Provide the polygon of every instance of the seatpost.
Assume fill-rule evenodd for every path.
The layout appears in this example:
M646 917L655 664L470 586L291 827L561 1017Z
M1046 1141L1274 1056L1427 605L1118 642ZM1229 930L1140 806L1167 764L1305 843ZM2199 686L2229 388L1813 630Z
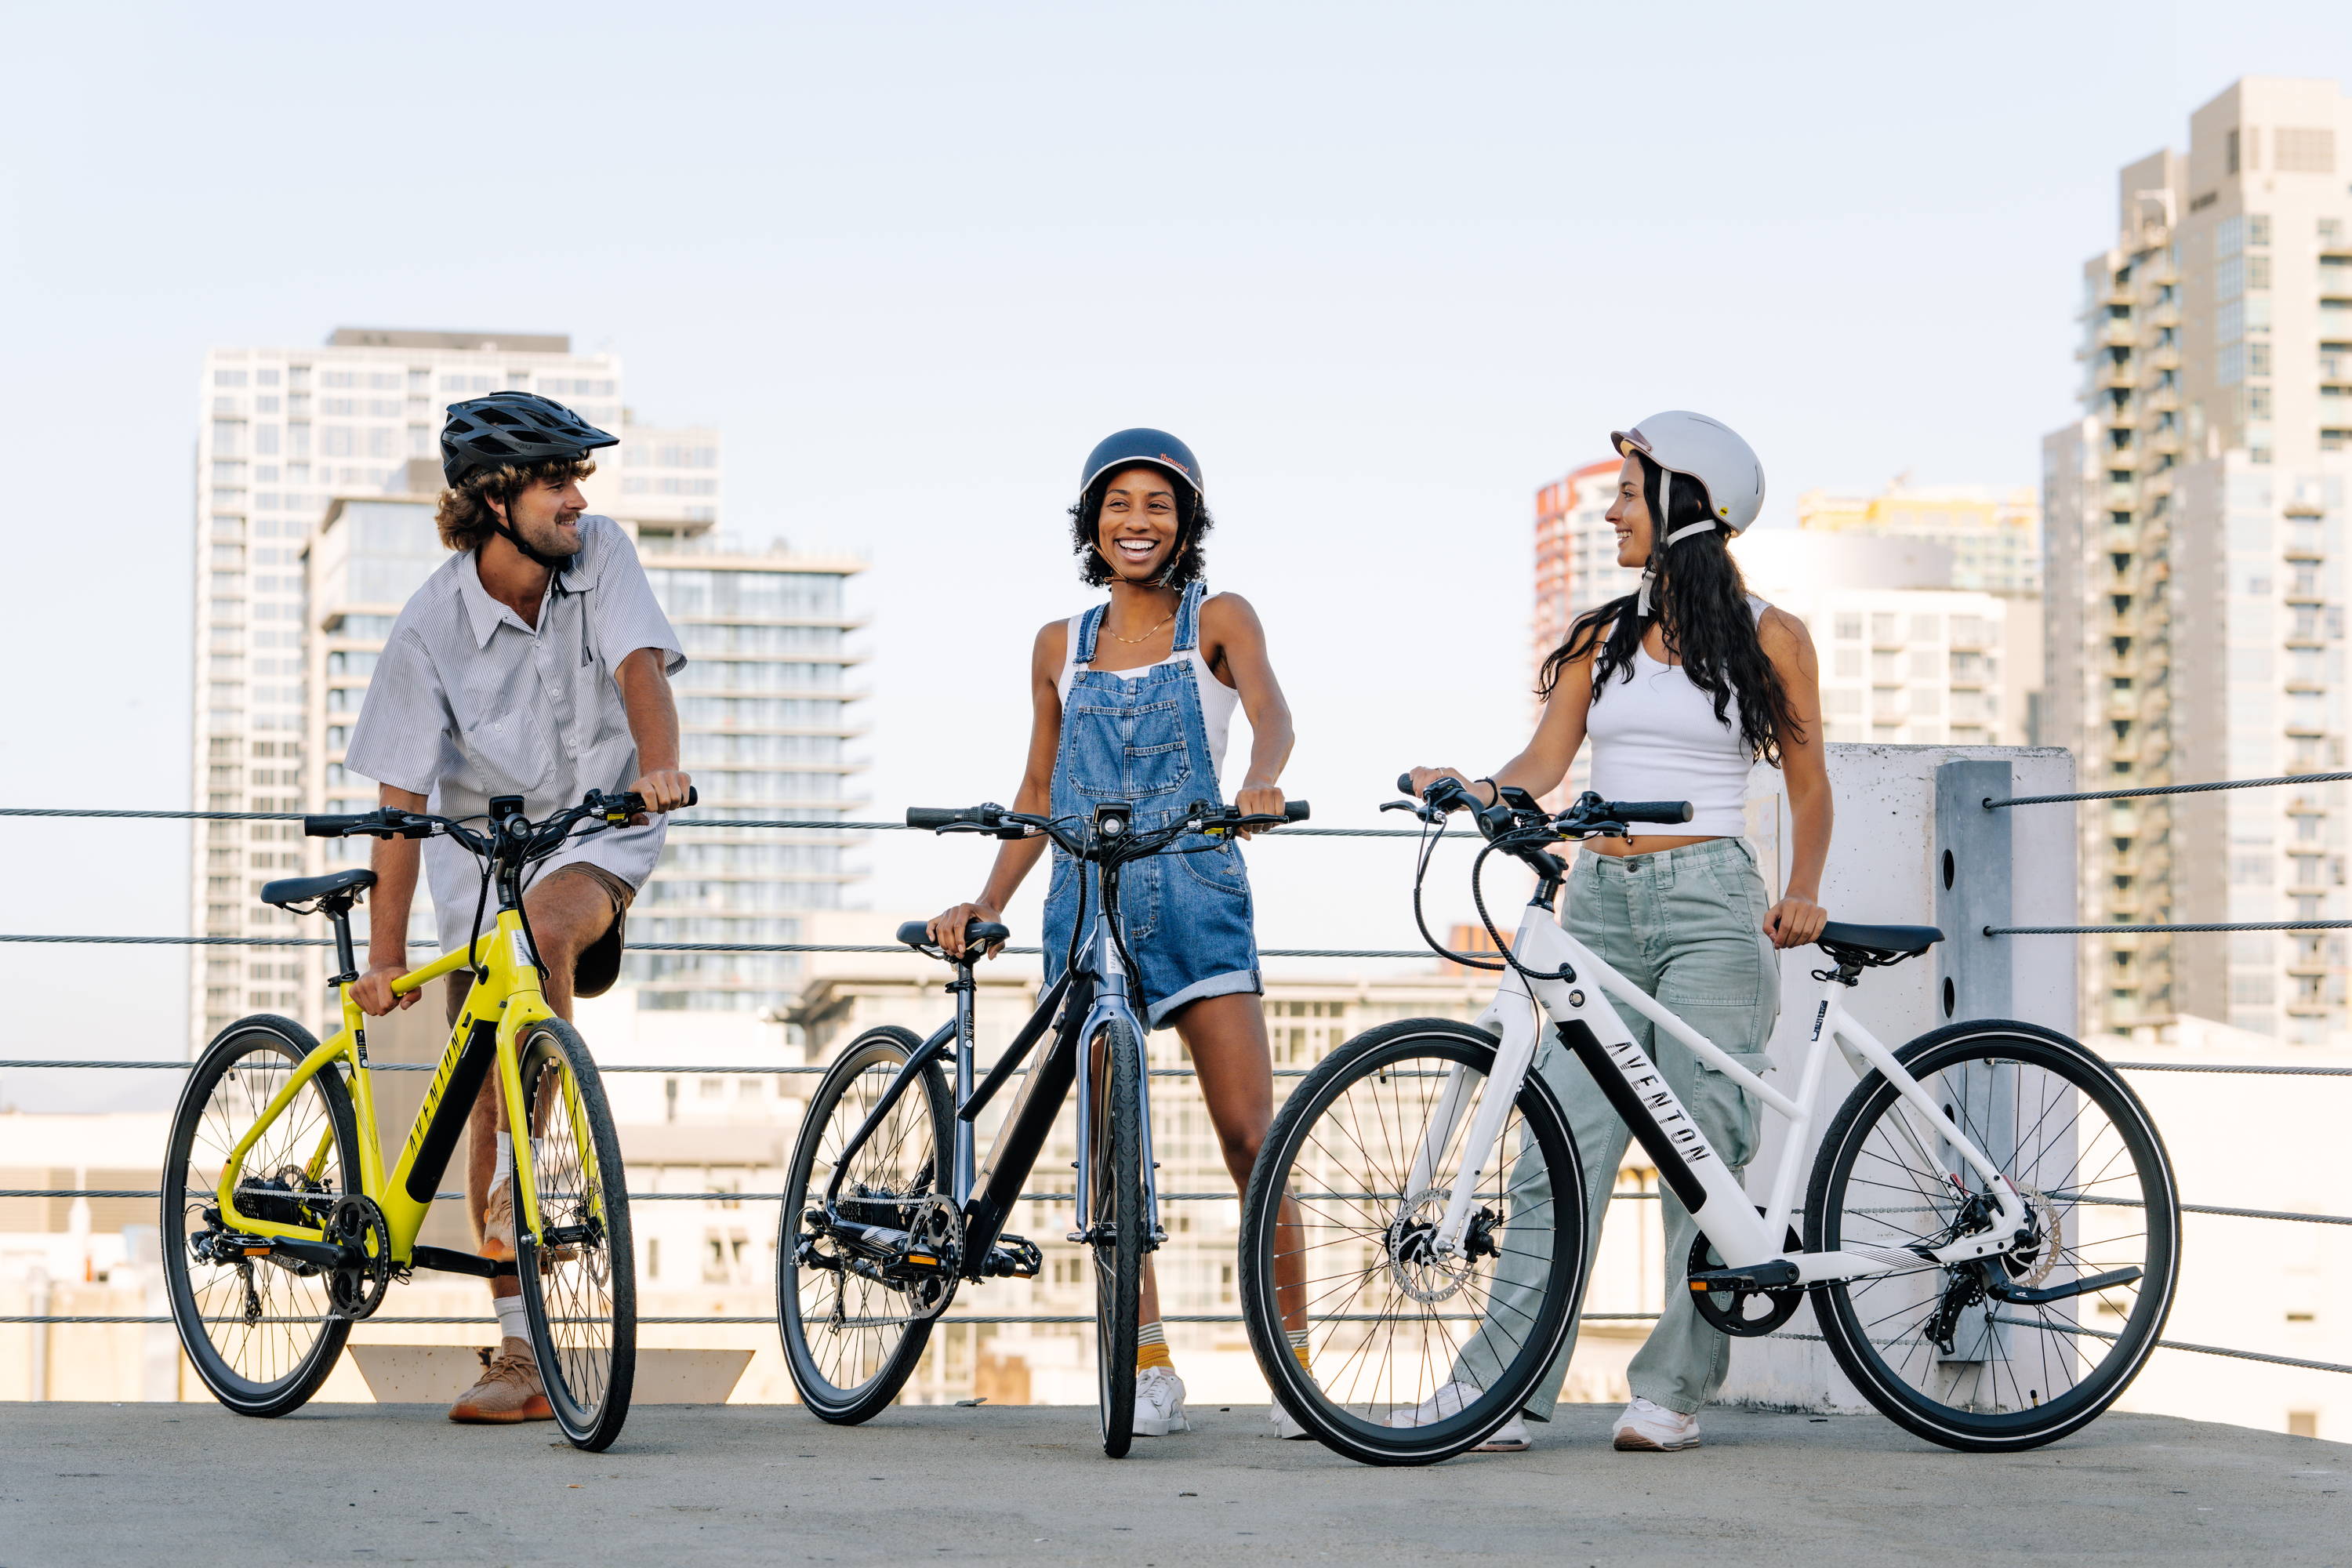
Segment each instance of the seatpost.
M946 988L955 998L954 1105L961 1111L970 1100L973 1090L976 983L970 946L955 966L954 978ZM975 1184L976 1131L971 1121L961 1115L954 1118L950 1196L959 1210L970 1200Z
M341 973L330 977L328 984L332 986L354 984L359 976L350 927L350 903L337 900L327 907L333 932L337 961Z

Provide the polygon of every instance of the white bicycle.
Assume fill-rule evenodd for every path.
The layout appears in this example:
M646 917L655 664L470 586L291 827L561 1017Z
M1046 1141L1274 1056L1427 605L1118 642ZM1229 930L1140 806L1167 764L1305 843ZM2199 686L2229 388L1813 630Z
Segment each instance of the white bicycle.
M1260 1365L1285 1408L1331 1448L1365 1463L1428 1464L1475 1447L1517 1412L1564 1343L1581 1299L1589 1251L1582 1169L1566 1114L1534 1064L1547 1036L1589 1071L1700 1231L1686 1266L1694 1308L1727 1335L1771 1334L1811 1295L1822 1334L1849 1380L1882 1413L1921 1437L1960 1450L2011 1451L2046 1444L2081 1428L2119 1396L2157 1346L2179 1277L2179 1203L2164 1143L2136 1095L2097 1055L2063 1034L2011 1019L1953 1023L1890 1051L1843 1007L1863 970L1924 954L1943 934L1934 927L1828 924L1818 942L1829 960L1793 1094L1774 1088L1629 982L1557 922L1560 839L1625 836L1629 824L1687 822L1686 803L1606 803L1590 793L1556 818L1517 788L1486 809L1448 778L1419 802L1391 803L1424 820L1413 907L1446 813L1470 808L1486 839L1471 876L1496 852L1521 859L1539 879L1515 937L1506 945L1477 899L1505 974L1494 1002L1473 1026L1439 1018L1399 1021L1356 1037L1310 1072L1276 1117L1244 1198L1240 1263L1244 1311ZM1638 1013L1790 1124L1786 1154L1759 1207L1621 1021L1619 1005ZM1861 1078L1821 1139L1801 1212L1796 1205L1799 1163L1832 1044ZM1290 1348L1274 1287L1276 1249L1303 1250L1308 1263L1309 1353ZM1455 1382L1480 1394L1429 1425L1390 1425ZM1285 1194L1300 1205L1296 1224L1278 1221Z

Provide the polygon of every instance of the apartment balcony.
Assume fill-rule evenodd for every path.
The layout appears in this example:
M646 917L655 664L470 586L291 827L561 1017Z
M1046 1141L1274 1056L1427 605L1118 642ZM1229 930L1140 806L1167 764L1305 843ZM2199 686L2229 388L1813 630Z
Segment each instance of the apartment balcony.
M2110 359L2098 364L2094 373L2093 384L2101 388L2130 390L2135 388L2138 380L2137 368L2127 362L2119 364Z
M2133 347L2139 339L2137 324L2127 318L2111 318L2101 322L2096 337L2096 342L2108 347Z
M2324 535L2318 524L2291 523L2283 548L2284 556L2290 562L2317 561L2324 558Z
M2176 456L2183 450L2183 443L2179 430L2167 428L2154 431L2148 438L2150 448L2158 453Z
M2317 570L2305 568L2294 572L2283 590L2283 598L2290 605L2322 605L2326 597Z
M2128 400L2117 405L2111 400L2102 416L2104 423L2112 428L2136 428L2141 422L2141 415L2136 404Z
M2155 412L2177 411L2181 405L2178 389L2174 387L2160 386L2147 393L2144 399L2146 407Z
M2180 314L2177 302L2167 302L2154 307L2148 313L2147 319L2150 324L2158 328L2178 328L2180 323Z

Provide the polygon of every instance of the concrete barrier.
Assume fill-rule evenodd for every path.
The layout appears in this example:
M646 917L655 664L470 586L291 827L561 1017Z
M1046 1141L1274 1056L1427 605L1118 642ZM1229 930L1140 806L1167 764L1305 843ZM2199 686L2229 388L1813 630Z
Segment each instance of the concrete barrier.
M1938 773L1952 763L2006 764L2011 795L2062 794L2075 789L2072 754L2059 748L1832 744L1827 752L1837 817L1820 899L1833 919L1869 922L1932 923L1951 920L1956 903L1981 923L1988 913L1982 900L1955 900L1943 884L1943 853L1955 849L1955 883L1997 884L2000 868L1984 865L1985 838L1969 837L1986 815L1969 799L1956 837L1951 809L1939 826ZM1953 979L1952 999L1975 1002L1957 1016L1999 1016L1992 999L2007 994L2005 1015L2077 1035L2076 942L2063 937L1970 939L1952 929L1936 955L1869 973L1849 1000L1850 1010L1891 1047L1947 1022L1944 981ZM1818 1332L1809 1309L1773 1338L1734 1341L1730 1373L1718 1400L1768 1408L1854 1412L1870 1408L1838 1371L1824 1344L1787 1336ZM2062 924L2077 921L2074 808L2050 805L1998 813L2007 838L2008 910L2011 924ZM1807 1045L1820 952L1810 946L1780 954L1782 1013L1769 1046L1778 1081L1792 1092ZM1787 879L1792 837L1779 774L1759 768L1750 780L1750 831L1777 899ZM1832 1057L1816 1102L1811 1138L1795 1153L1809 1174L1818 1138L1856 1082L1842 1058ZM1769 1113L1747 1185L1760 1199L1788 1151L1788 1127ZM1944 795L1980 795L1989 773L1981 767L1947 773ZM2008 962L2005 975L1984 972L1987 957Z

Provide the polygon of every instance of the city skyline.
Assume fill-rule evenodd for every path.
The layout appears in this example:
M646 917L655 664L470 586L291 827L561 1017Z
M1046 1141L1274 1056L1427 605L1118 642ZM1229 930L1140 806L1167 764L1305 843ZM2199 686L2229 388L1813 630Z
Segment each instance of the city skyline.
M925 13L919 26L729 15L631 36L633 132L596 150L602 201L576 221L512 226L444 219L446 172L417 130L478 116L426 28L320 18L299 37L240 17L151 17L112 53L102 85L57 16L34 19L25 47L58 61L0 111L26 116L25 148L67 136L68 155L26 170L15 196L29 244L0 253L24 314L1 403L29 516L61 521L19 536L28 581L72 583L101 552L135 637L90 636L47 594L0 630L23 668L70 648L74 683L27 683L4 753L37 804L147 807L185 796L187 371L209 343L312 341L332 322L572 327L583 349L630 353L630 399L650 422L727 426L739 530L867 553L877 581L874 724L923 742L877 755L877 800L1003 798L1018 769L1018 679L1034 627L1084 603L1057 535L1075 459L1106 429L1144 421L1177 427L1203 457L1222 524L1212 579L1257 604L1302 726L1290 781L1326 814L1369 815L1398 765L1451 759L1486 772L1524 737L1525 591L1496 576L1523 560L1526 492L1652 409L1702 403L1752 435L1773 477L1766 526L1786 521L1798 491L1911 469L1922 483L2032 481L2035 437L2068 413L2073 265L2110 226L2093 193L2234 75L2280 67L2352 78L2352 49L2324 9L2182 7L2124 37L2089 16L2041 17L2037 48L1905 15L1795 43L1759 15L1707 8L1685 69L1699 107L1663 125L1632 79L1557 68L1649 47L1634 19L1502 12L1446 30L1373 17L1341 41L1290 14L1209 18L1183 42L1110 16L1077 30ZM13 831L22 877L53 890L33 930L156 931L187 908L184 828L128 823ZM1335 860L1336 896L1267 889L1262 921L1278 937L1391 946L1408 923L1394 868L1374 857ZM1236 109L1204 120L1115 120L1078 140L1046 105L1107 51L1126 50L1141 80ZM181 1026L183 958L137 951L119 1026L99 1047L136 1058ZM953 850L891 835L872 858L877 907L943 905L972 879ZM74 1030L57 1001L102 972L89 952L0 952L36 1033ZM404 106L287 142L272 106L331 65L337 100ZM541 37L494 17L473 42L598 80L614 40ZM1133 166L1181 176L1186 221L1073 199ZM761 58L832 60L775 114L744 75ZM1135 368L1105 358L1106 336L1143 304L1175 330ZM1334 651L1314 640L1332 595L1399 634ZM935 700L936 646L889 629L950 626L971 696ZM691 242L644 219L643 193L669 190L696 214ZM1540 199L1565 180L1628 190L1621 213ZM852 87L885 63L908 97L886 110ZM203 157L190 126L277 155ZM1906 39L1927 70L1878 68ZM1926 299L1937 299L1938 343L1918 336ZM40 742L79 738L62 773Z

